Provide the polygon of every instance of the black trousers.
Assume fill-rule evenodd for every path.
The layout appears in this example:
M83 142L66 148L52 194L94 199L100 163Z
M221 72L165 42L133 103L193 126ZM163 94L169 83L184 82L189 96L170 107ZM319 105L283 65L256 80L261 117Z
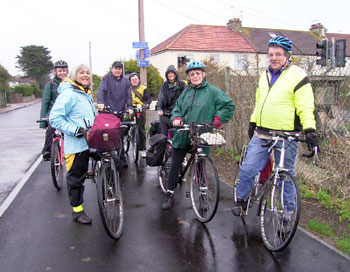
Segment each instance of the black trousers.
M55 130L56 129L50 126L52 125L48 124L48 126L46 130L45 139L45 141L44 146L42 150L42 154L44 154L46 152L51 152L51 147Z
M176 187L179 179L179 172L183 161L188 151L188 149L177 149L173 148L171 152L171 166L169 171L168 184L168 189L172 191L175 190Z
M76 207L82 204L84 200L83 198L84 188L84 181L85 181L88 169L89 157L89 151L87 150L76 154L71 168L66 177L68 193L70 201L71 207Z
M146 119L146 113L144 110L141 114L139 118L136 118L136 122L138 126L139 134L140 143L139 144L139 149L142 150L146 150L146 133L145 129Z
M160 120L161 132L163 135L168 136L168 131L171 127L172 128L171 122L170 120L170 116L161 115L159 119Z

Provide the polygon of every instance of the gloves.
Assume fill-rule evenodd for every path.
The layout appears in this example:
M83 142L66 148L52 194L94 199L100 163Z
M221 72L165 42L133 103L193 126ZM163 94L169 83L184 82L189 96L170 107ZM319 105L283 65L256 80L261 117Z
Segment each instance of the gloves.
M78 127L75 132L74 136L80 138L84 136L86 132L82 127Z
M173 126L182 125L183 123L183 121L181 117L178 117L174 119L173 122Z
M222 123L219 117L215 116L214 117L213 122L213 126L216 128L220 128L222 124Z
M157 112L159 116L163 115L163 111L161 110L157 110Z
M143 110L146 110L150 108L150 106L151 105L147 104L143 106Z
M254 132L256 127L256 123L252 122L249 123L248 134L250 139L254 136Z
M310 151L314 148L312 147L317 147L318 149L318 136L315 130L311 128L304 130L306 143L307 143L308 150Z

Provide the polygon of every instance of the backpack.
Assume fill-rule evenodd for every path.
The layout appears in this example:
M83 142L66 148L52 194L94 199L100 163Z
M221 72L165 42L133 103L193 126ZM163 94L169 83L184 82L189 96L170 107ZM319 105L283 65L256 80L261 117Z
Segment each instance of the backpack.
M167 138L165 135L161 134L157 134L153 136L152 136L149 141L150 147L147 151L146 154L146 164L150 166L158 166L162 164L166 147L167 143Z
M89 134L88 140L88 144L89 148L94 148L100 151L111 151L115 150L119 148L119 143L120 127L121 123L119 118L113 114L109 113L100 113L95 119L92 127Z
M151 137L155 135L155 134L159 134L161 133L161 129L160 122L161 121L158 120L154 121L150 123L149 136Z

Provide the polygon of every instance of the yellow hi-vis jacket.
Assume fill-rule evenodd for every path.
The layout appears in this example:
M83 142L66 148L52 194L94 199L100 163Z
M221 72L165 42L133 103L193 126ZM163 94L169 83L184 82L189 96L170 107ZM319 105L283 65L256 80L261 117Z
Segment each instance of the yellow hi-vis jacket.
M146 104L140 100L135 94L133 90L131 88L130 92L131 90L132 99L132 103L133 107L135 107L139 104L141 104L141 106L143 106ZM137 91L143 99L144 97L144 90L147 89L145 86L140 84L139 88L138 88L134 91Z
M256 123L257 127L274 130L293 131L298 131L309 128L316 129L316 125L314 113L314 96L310 81L306 74L302 69L295 65L292 65L283 70L281 74L270 89L271 74L267 69L260 77L256 93L256 98L255 107L251 117L250 121Z

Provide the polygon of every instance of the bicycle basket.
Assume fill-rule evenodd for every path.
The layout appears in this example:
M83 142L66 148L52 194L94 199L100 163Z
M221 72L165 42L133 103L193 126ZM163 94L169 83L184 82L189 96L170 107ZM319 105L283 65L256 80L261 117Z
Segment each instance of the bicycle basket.
M213 146L217 145L221 146L226 144L225 135L226 137L226 126L222 126L221 128L207 127L203 127L199 128L198 139L198 144L201 146Z
M119 148L120 124L120 119L113 114L105 113L101 113L96 117L93 125L91 131L90 129L88 140L88 144L89 148L94 148L100 151L111 151L115 150Z

